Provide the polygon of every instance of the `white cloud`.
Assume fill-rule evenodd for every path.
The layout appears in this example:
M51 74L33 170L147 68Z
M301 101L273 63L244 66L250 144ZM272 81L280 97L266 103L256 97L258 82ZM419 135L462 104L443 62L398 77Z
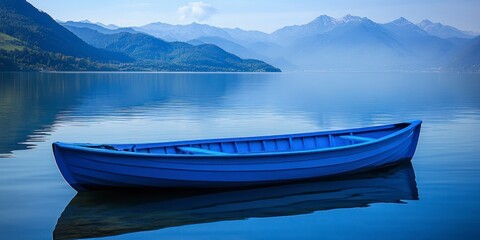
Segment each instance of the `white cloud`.
M202 2L189 2L188 5L179 7L177 11L180 17L181 22L182 21L199 21L199 22L207 19L217 12L217 9L212 6L212 5Z

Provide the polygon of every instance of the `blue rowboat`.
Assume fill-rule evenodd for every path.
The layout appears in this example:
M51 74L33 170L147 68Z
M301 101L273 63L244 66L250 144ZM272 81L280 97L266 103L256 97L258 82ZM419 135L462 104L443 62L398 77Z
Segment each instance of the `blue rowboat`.
M58 168L67 182L78 191L118 188L224 188L268 184L313 178L328 177L371 170L411 160L416 149L422 121L416 121L354 129L270 136L201 140L140 144L73 144L57 142L53 143L53 149Z

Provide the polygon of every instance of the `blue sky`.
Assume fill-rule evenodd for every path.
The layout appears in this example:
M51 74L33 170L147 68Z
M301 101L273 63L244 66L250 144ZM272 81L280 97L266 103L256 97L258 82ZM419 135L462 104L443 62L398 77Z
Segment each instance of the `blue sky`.
M93 22L111 23L123 26L139 26L153 22L161 22L173 24L186 24L194 21L221 27L238 27L249 30L259 30L267 32L271 32L286 25L303 24L312 20L316 17L325 14L337 18L350 14L369 18L380 23L388 22L400 17L404 17L415 23L425 19L449 25L465 30L480 32L480 0L336 0L245 0L241 1L227 0L178 1L158 0L47 0L27 0L36 7L46 12L56 19L77 21L87 19Z

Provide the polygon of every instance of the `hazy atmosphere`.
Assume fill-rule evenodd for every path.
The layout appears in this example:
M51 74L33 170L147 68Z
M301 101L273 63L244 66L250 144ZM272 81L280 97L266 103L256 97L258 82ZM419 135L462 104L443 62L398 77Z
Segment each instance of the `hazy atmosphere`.
M50 14L53 18L64 21L72 20L77 21L88 19L89 21L107 24L115 24L123 27L144 25L153 22L162 22L172 24L187 24L193 22L198 22L216 26L233 28L237 27L247 30L259 30L269 33L287 25L304 24L323 14L338 18L348 14L367 17L377 22L384 23L392 21L400 17L404 17L415 23L419 22L425 19L453 26L462 30L480 32L480 1L474 0L422 0L418 1L412 0L368 0L364 1L348 0L331 0L319 1L315 0L281 1L270 0L224 1L220 0L202 1L112 0L97 1L93 0L76 1L72 0L29 0L34 6Z
M120 240L143 239L196 240L214 239L241 240L342 240L417 240L445 239L478 240L480 233L480 0L412 0L304 0L188 1L140 0L0 0L0 239L103 239Z

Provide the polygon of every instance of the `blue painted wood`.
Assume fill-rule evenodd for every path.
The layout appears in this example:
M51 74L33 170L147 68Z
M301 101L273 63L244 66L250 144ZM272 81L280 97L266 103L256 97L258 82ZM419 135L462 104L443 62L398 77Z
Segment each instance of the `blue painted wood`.
M230 153L228 153L217 151L208 150L194 147L178 147L176 148L186 153L198 154L215 155L227 155Z
M363 137L348 135L344 135L346 136L340 136L340 138L351 140L363 142L366 142L376 140L373 138Z
M321 177L327 177L366 171L410 160L413 156L419 138L421 120L402 123L354 129L284 135L238 138L200 140L141 144L113 144L109 145L53 143L53 149L58 167L67 182L78 191L106 188L129 187L184 188L222 188L263 184Z

